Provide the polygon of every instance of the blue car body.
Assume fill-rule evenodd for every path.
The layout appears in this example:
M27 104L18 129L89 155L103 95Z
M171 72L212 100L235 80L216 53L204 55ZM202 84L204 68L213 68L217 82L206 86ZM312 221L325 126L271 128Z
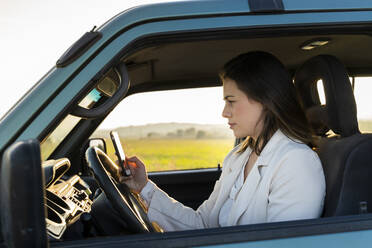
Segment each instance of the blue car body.
M82 52L69 64L62 66L54 66L38 83L3 116L0 122L0 150L2 154L12 144L18 141L33 139L43 141L51 131L73 108L79 101L97 82L96 78L102 76L113 63L151 45L151 41L168 37L181 37L196 39L198 34L208 34L210 40L214 33L229 31L239 36L239 30L261 31L266 29L277 30L285 33L286 29L334 27L365 28L372 27L372 1L357 0L349 1L314 0L310 1L287 0L277 1L267 1L269 5L254 5L260 1L239 0L215 1L195 1L175 2L140 6L125 11L112 18L96 30L102 36ZM372 214L342 216L312 220L265 224L259 224L248 226L220 228L160 234L143 234L131 236L99 237L84 240L55 242L49 244L53 247L132 247L136 246L169 247L197 246L226 247L367 247L372 241ZM9 245L3 240L3 247Z

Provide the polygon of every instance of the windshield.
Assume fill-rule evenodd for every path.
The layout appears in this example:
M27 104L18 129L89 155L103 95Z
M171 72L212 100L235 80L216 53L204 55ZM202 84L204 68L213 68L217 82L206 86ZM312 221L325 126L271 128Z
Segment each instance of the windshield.
M79 122L82 118L71 115L67 115L54 130L54 131L49 134L49 136L44 139L41 143L41 154L42 160L46 160L71 131ZM101 93L98 90L94 89L79 103L79 106L86 108L92 108L97 101L102 97Z

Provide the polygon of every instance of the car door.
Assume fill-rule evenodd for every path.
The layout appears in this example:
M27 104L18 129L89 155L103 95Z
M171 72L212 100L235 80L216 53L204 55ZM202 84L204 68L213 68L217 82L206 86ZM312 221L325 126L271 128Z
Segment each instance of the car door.
M221 171L219 168L214 168L212 169L207 169L179 171L150 173L149 175L149 179L156 183L158 186L172 197L185 205L190 207L196 209L200 206L202 202L208 198L212 191L215 183L218 179L220 175Z

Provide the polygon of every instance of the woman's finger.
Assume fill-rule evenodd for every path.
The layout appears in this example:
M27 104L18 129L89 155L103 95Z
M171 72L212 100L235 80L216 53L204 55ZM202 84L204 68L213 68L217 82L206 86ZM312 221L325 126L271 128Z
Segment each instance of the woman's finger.
M119 177L119 181L120 183L124 183L126 181L132 180L133 178L132 174L131 176L121 176Z
M132 161L139 160L137 157L138 156L133 156L131 157L126 157L126 160Z
M138 157L134 156L133 157L129 157L128 156L127 161L136 163L137 164L142 164L142 162Z

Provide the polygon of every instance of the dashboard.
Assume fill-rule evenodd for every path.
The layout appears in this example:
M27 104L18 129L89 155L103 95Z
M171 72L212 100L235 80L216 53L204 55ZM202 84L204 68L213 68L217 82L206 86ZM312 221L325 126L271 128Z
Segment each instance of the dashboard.
M70 167L70 161L66 158L55 160L48 160L43 163L43 167L46 189L45 196L46 218L46 225L49 238L60 239L68 227L74 223L85 213L90 213L92 205L91 197L92 193L88 184L81 179L77 174L65 180L61 178Z

